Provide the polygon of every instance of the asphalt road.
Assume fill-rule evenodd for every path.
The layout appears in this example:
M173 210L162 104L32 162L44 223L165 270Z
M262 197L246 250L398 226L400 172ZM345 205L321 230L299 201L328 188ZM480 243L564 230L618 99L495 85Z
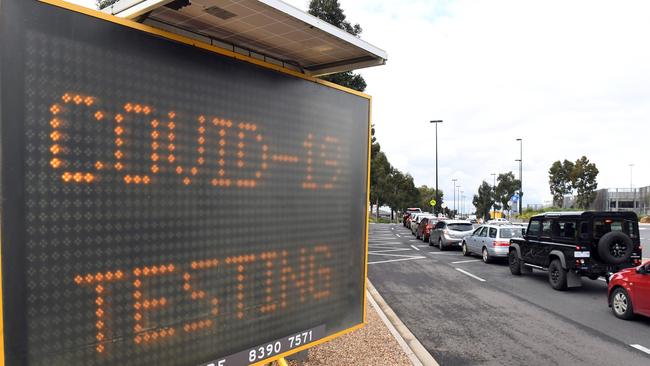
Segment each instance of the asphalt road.
M440 251L414 238L408 230L400 225L371 224L370 229L369 252L369 278L390 306L427 349L442 366L463 365L650 365L650 318L638 318L633 321L623 321L614 317L607 305L605 281L584 280L584 287L564 292L555 291L548 285L546 273L537 272L519 277L511 275L506 263L483 264L478 257L465 257L458 251Z

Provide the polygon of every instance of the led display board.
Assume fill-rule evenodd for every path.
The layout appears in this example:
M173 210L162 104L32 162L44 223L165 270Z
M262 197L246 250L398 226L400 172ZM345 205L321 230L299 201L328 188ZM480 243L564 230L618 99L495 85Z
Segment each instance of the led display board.
M57 1L0 0L0 36L2 200L2 294L5 365L244 365L270 359L327 340L363 323L367 220L368 158L370 99L361 95L192 46L135 23L69 10Z

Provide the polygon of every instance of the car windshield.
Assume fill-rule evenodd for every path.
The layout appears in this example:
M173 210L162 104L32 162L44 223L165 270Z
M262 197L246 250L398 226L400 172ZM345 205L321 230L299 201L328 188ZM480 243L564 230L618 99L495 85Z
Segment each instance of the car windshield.
M521 228L501 228L499 231L499 237L502 238L519 238L523 237L525 229Z
M448 229L454 231L469 231L473 230L473 227L471 223L451 223L453 224L448 224Z
M627 220L620 218L606 218L602 219L598 219L594 220L594 236L597 240L608 233L613 231L618 232L622 232L628 235L632 238L638 237L638 228L633 221Z

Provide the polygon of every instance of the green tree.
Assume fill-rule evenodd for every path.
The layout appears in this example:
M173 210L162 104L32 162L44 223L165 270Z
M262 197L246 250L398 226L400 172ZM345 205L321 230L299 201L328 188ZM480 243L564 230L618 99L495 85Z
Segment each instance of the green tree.
M598 186L596 179L599 173L599 171L594 163L590 163L589 159L585 155L575 162L573 171L571 175L572 185L576 190L576 204L579 208L586 209L592 204L596 197L596 190Z
M565 195L571 194L573 191L573 174L575 167L574 163L565 159L563 162L555 161L549 169L549 182L550 192L553 196L553 204L558 207L562 207Z
M413 179L409 174L404 174L398 170L393 168L392 172L389 176L387 181L388 185L387 205L391 208L391 218L393 218L394 211L403 212L407 209L406 208L415 206L419 204L419 190L415 187Z
M375 204L377 212L376 211L377 218L379 215L379 207L385 204L390 194L389 188L390 186L389 177L392 173L393 169L384 153L379 151L371 162L371 184L370 195L371 203Z
M478 189L478 193L474 195L473 200L473 204L476 208L476 213L477 217L483 218L487 220L490 216L491 209L495 202L494 199L493 188L486 182L484 180Z
M519 189L521 184L519 180L515 178L514 174L511 172L503 174L499 174L497 181L498 182L495 191L495 201L500 203L503 210L510 210L509 202L511 198Z
M424 211L430 212L434 212L434 207L430 203L431 200L436 199L436 189L433 187L429 187L425 185L418 187L418 189L420 198L419 207ZM437 211L440 211L440 208L444 201L444 194L442 190L438 190L438 201L436 205Z
M357 37L361 34L363 28L358 24L352 24L347 20L338 0L311 0L309 4L309 8L308 12L312 15L329 23ZM361 75L348 71L349 72L338 73L322 77L322 79L362 92L366 90L367 84Z

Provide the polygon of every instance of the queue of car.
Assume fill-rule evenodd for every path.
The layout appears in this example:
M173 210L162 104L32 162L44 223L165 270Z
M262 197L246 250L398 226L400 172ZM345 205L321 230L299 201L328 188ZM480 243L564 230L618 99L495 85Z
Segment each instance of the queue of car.
M414 209L408 209L413 211L404 215L403 223L417 238L436 246L441 250L460 247L464 256L479 255L486 264L498 259L507 259L511 273L517 276L537 270L548 271L549 283L554 289L559 290L582 286L581 276L594 280L604 278L608 284L608 303L617 318L630 319L637 314L650 317L650 262L642 265L638 220L635 213L593 212L568 212L546 213L533 217L528 224L516 224L503 219L492 220L477 227L467 220L455 220Z

